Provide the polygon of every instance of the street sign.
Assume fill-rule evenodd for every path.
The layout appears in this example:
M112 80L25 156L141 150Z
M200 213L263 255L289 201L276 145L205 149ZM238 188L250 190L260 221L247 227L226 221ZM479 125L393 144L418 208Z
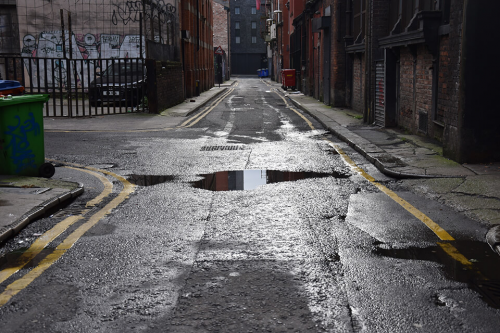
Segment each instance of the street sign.
M214 53L216 54L220 54L221 56L223 53L223 51L220 45L215 51Z

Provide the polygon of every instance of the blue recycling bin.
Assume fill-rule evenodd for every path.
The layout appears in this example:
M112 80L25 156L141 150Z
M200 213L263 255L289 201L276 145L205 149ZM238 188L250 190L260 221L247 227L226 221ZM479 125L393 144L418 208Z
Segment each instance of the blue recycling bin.
M21 95L23 94L25 89L24 88L18 81L10 80L0 80L0 95L8 96L9 95L16 96Z
M258 77L261 77L261 69L257 69L257 73Z
M261 77L268 77L269 73L267 68L263 69L261 71Z

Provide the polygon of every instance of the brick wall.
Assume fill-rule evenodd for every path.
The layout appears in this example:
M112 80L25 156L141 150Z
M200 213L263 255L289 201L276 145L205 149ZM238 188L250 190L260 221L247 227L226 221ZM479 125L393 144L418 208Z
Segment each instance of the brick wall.
M416 92L415 96L416 102L415 128L419 128L419 117L421 112L425 112L427 115L427 121L428 127L423 131L428 133L431 127L432 121L432 85L433 57L425 45L420 44L417 50L416 77L415 81L416 83Z
M445 36L441 38L440 47L439 71L438 86L438 104L436 118L437 121L444 123L445 114L449 114L453 105L452 105L450 93L452 89L448 89L450 84L449 80L451 76L451 68L449 48L450 41L449 36ZM457 126L456 119L448 119L451 120L452 125Z
M183 74L182 63L178 62L162 62L156 61L156 91L158 107L158 111L160 112L168 108L181 103L184 102L184 78Z
M458 85L460 72L461 29L463 5L456 2L451 3L450 18L450 33L442 37L440 42L438 92L438 103L436 120L440 122L445 123L449 126L458 127Z
M403 127L412 131L415 129L414 124L414 75L414 57L408 48L401 48L400 55L400 104L398 118L398 124Z
M214 67L213 32L213 4L211 0L203 0L199 1L191 0L187 0L180 3L182 12L181 19L181 30L189 30L191 39L183 41L183 56L186 93L186 97L191 97L195 95L198 89L200 93L213 87L215 78ZM195 86L198 82L199 87Z
M230 6L229 0L213 0L213 36L214 34L213 41L214 48L220 46L225 53L225 69L224 78L229 80L230 76L230 53L231 55L229 36L228 34L229 32L228 28L230 23L229 12L224 9Z
M364 108L364 84L365 76L364 78L365 66L364 55L360 56L356 55L353 62L353 80L352 103L352 108L357 111L363 112Z
M436 120L444 124L442 139L443 143L443 154L456 160L459 158L460 143L459 122L459 86L462 31L463 11L463 1L455 0L451 2L449 27L451 28L449 34L441 37L440 43L438 89L438 100L436 114Z
M221 46L223 50L227 53L229 53L228 28L228 11L224 10L224 6L229 7L229 0L214 0L213 5L214 26L213 27L213 41L214 47Z
M334 18L332 22L331 37L332 42L331 55L331 88L330 86L331 104L334 106L346 106L346 68L345 43L343 39L345 35L345 25L335 24L338 19L339 15L334 9L333 12ZM345 2L341 2L340 0L333 0L331 6L332 9L340 7L337 6L342 6L341 10L345 11Z

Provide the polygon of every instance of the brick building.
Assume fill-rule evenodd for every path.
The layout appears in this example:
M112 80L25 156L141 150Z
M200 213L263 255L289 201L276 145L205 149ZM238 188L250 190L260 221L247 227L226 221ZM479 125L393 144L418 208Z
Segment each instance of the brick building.
M265 6L260 6L260 10L256 8L256 0L237 0L232 3L231 10L231 41L230 45L231 49L231 74L253 74L257 75L257 70L263 68L268 68L268 63L264 38L266 28L265 24L266 20L266 15Z
M0 0L0 79L10 74L10 78L22 81L26 87L40 89L45 92L68 89L84 94L98 72L102 72L114 62L135 61L148 65L148 104L151 113L184 101L183 89L177 89L183 86L181 60L179 7L177 0L149 0L136 2L107 0L98 1L84 0L54 0L50 1L20 0ZM10 59L10 66L6 59Z
M214 61L213 38L213 11L212 0L187 0L180 2L181 12L181 27L183 62L185 85L185 91L186 97L196 96L214 86Z
M284 41L289 41L289 67L297 70L297 88L304 93L333 106L347 106L364 113L364 122L384 127L398 126L416 134L424 135L442 142L445 156L461 162L475 162L500 160L500 152L497 148L500 137L499 113L495 101L496 78L493 73L498 72L498 46L488 42L488 36L492 30L493 15L500 9L500 1L442 0L284 0L283 15L289 19L289 26L283 25L281 35ZM288 50L284 42L276 42L275 55L285 55ZM274 0L275 6L282 3Z
M224 54L220 56L220 61L216 60L216 64L218 63L222 64L222 71L224 76L224 80L230 80L230 56L231 52L230 47L230 0L213 0L213 18L214 24L213 28L214 32L213 37L213 42L214 48L218 48L219 46L223 49Z
M345 87L339 79L339 97L345 93L345 104L364 113L366 123L374 123L380 126L399 126L413 133L424 135L442 142L445 156L461 162L475 162L499 160L500 154L496 146L500 141L498 121L489 121L498 117L493 101L495 94L491 85L496 79L491 74L498 65L498 46L490 50L470 47L479 45L480 39L486 43L489 26L494 20L491 13L497 12L500 7L500 2L448 0L414 0L410 1L392 0L351 0L341 12L335 26L342 29L342 22L346 22L345 31L346 51L348 55L345 67ZM491 17L491 22L480 17ZM342 105L340 97L335 104Z

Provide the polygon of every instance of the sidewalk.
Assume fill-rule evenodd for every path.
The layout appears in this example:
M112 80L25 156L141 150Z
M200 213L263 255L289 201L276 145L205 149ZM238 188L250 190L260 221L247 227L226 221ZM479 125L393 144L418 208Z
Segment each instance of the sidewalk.
M1 209L0 220L0 243L13 236L23 229L26 225L48 213L51 209L55 209L65 202L82 194L84 190L83 185L73 182L51 179L33 177L15 176L5 176L0 176L0 205Z
M299 92L283 91L280 84L265 78L265 82L276 88L298 107L316 119L326 128L370 161L384 174L399 179L406 186L414 191L452 207L479 221L495 227L488 236L491 247L497 246L500 255L500 163L463 165L442 157L442 148L439 143L422 136L408 134L398 129L381 128L364 124L360 113L347 109L329 107L309 96L305 96ZM231 80L198 96L166 110L159 115L137 114L129 114L109 116L99 116L99 122L95 118L77 119L58 119L46 118L45 131L78 131L83 130L104 131L114 131L118 128L129 130L150 130L176 127L186 117L200 109L225 91L237 81ZM2 197L0 197L2 212L0 216L0 241L18 230L8 226L18 225L25 216L20 216L14 223L5 217ZM34 207L39 207L39 202L24 200L18 204L18 210L32 211ZM3 229L8 230L8 236L2 236ZM50 184L54 180L46 180L44 184ZM4 192L4 188L0 181L0 191ZM3 196L11 196L10 193Z

